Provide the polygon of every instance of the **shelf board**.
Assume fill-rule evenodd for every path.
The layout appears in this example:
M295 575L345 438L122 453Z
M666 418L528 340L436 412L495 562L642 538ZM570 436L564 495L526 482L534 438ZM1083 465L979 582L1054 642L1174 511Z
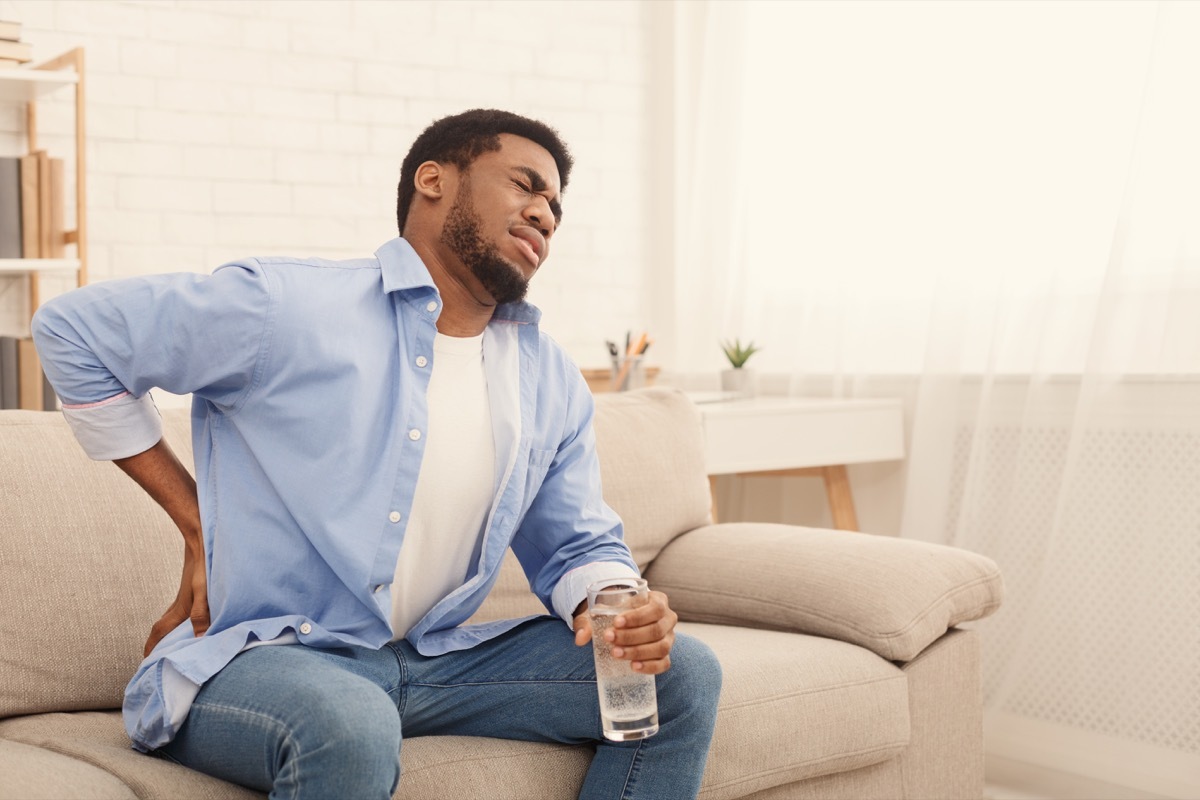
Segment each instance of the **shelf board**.
M60 273L65 275L76 272L82 266L79 259L48 259L0 259L0 276L16 276L34 274L56 274Z
M0 103L29 103L44 95L64 87L76 85L79 80L79 74L68 70L43 70L24 68L0 69Z

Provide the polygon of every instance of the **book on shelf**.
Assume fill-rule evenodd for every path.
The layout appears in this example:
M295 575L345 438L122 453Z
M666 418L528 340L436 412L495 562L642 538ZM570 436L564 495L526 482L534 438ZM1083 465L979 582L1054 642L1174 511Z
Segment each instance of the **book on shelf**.
M0 39L0 58L12 59L22 63L27 62L32 60L32 46L30 43Z
M4 157L0 159L0 258L22 258L22 246L21 207L20 197L21 191L20 158Z
M43 223L48 247L42 256L52 258L63 258L66 253L66 236L64 215L66 203L65 174L65 165L63 160L58 158L47 158L48 172L44 186L47 191L48 214Z
M18 408L20 399L19 390L18 339L14 337L0 337L0 409L13 409Z
M43 384L43 404L42 409L46 411L55 411L59 410L59 404L57 395L47 376L43 372L42 376Z
M49 159L46 151L40 150L36 152L38 173L37 198L39 208L38 215L38 257L45 258L50 257L52 249L51 241L52 237L51 232L52 219L51 204L51 183Z
M40 258L40 203L38 199L39 191L39 157L34 153L22 157L20 167L21 184L20 188L22 245L22 258Z
M58 410L58 399L41 367L39 358L32 338L0 337L0 409Z
M37 351L32 339L28 338L18 339L18 396L19 408L29 410L43 410L43 385L44 379Z
M19 158L19 254L2 257L45 258L62 258L65 254L66 235L65 228L65 167L62 159L49 158L44 150ZM0 197L7 197L2 180L6 170L12 169L0 158ZM0 236L11 222L5 220L5 213L12 217L12 212L0 211ZM0 237L0 248L4 247L4 240ZM11 247L0 251L8 253Z
M18 67L32 59L32 50L30 44L20 42L21 30L21 23L12 21L0 20L0 70Z

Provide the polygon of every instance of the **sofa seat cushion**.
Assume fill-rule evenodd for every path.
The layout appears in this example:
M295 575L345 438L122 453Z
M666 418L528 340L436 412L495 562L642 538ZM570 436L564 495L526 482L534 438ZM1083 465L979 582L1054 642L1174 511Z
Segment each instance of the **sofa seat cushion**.
M899 755L909 743L910 727L907 678L897 666L856 645L814 636L695 623L680 623L679 629L709 644L721 663L724 677L717 724L701 794L702 800L725 800L810 778L880 763Z
M909 742L908 682L900 668L857 646L813 636L685 622L679 629L709 644L721 661L724 679L712 751L700 796L705 800L724 800L801 780L880 763L898 755ZM490 800L559 800L577 795L593 753L588 748L466 737L418 737L403 742L403 780L394 800L460 800L467 797L486 797ZM105 770L129 786L139 798L171 800L178 797L247 800L263 795L131 750L117 711L87 711L14 717L0 722L0 738L45 748ZM476 766L469 770L455 769L455 764L469 762Z
M403 779L392 800L461 800L475 797L493 800L556 800L577 796L593 754L588 748L471 737L415 737L402 743ZM6 741L43 749L44 758L58 758L77 765L76 769L101 769L125 784L142 800L263 800L261 793L184 768L172 762L132 751L117 711L37 714L0 721L0 744ZM133 795L113 793L96 797L124 797ZM457 769L457 764L470 764L470 769ZM58 796L76 796L69 791Z
M135 795L143 800L179 798L184 797L196 800L261 800L261 794L185 768L166 760L146 755L133 750L123 728L120 711L87 711L71 713L53 713L11 718L0 722L0 738L42 747L87 763L106 771L130 787Z
M61 800L68 797L77 800L137 800L136 796L128 786L106 771L83 761L42 748L0 738L0 800Z

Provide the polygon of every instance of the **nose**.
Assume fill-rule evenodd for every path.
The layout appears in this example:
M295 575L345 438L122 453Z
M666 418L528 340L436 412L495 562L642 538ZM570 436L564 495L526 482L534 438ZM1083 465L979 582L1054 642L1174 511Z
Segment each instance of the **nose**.
M536 195L534 200L526 207L523 217L533 226L548 240L553 234L556 228L556 221L546 198L540 195Z

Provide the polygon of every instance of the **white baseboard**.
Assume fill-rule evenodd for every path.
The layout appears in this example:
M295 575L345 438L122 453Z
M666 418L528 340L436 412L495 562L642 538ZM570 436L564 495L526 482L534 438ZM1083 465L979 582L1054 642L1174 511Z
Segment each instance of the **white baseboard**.
M985 717L985 747L989 758L998 758L1027 763L1136 791L1139 798L1156 796L1185 800L1200 797L1200 754L1184 753L1137 742L1000 712L988 712Z

